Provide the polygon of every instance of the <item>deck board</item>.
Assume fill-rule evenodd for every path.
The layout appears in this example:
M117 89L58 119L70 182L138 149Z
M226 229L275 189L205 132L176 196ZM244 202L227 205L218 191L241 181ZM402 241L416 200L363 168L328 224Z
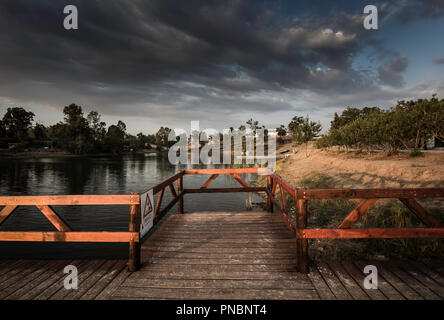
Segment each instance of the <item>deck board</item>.
M444 299L444 263L440 261L398 263L365 261L343 262L312 262L309 274L298 273L296 267L296 240L278 215L265 212L248 211L244 212L201 212L170 216L143 244L141 249L142 265L138 272L128 272L127 260L56 260L52 261L20 260L0 260L0 299L49 299L53 300L74 299L90 300L119 299L331 299L375 299L379 300L386 299L398 300L405 299ZM79 277L78 290L65 290L63 283L66 276L62 270L68 263L78 267ZM365 289L363 283L365 276L362 269L369 263L378 266L378 290Z

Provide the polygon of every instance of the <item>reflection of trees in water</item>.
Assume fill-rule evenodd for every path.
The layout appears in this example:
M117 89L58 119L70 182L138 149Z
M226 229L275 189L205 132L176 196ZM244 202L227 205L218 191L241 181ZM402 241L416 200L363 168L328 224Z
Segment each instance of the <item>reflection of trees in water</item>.
M2 185L6 185L7 187L6 193L20 193L27 194L28 189L29 177L29 171L26 162L22 161L15 161L7 162L5 161L1 163L0 177L0 181Z

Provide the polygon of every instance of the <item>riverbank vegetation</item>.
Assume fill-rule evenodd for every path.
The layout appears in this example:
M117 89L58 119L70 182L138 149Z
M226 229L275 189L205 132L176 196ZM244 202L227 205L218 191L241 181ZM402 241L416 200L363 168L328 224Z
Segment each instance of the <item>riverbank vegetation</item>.
M402 149L413 149L411 156L418 156L426 143L429 139L436 138L444 142L444 99L438 99L434 94L431 99L422 99L407 101L399 101L397 105L387 110L383 110L377 107L359 109L350 107L343 111L341 115L336 114L327 134L321 136L317 142L317 147L329 149L338 146L340 150L347 150L352 149L370 152L376 150L383 150L388 154L395 154Z
M71 104L63 109L64 120L48 127L38 123L32 125L35 114L20 107L8 108L0 123L0 149L10 149L15 152L30 151L38 149L68 152L74 154L87 154L108 153L117 154L125 151L152 150L162 151L172 145L168 140L168 135L171 129L162 126L155 134L146 135L139 133L135 136L127 133L125 122L120 121L107 127L106 123L101 120L101 115L95 111L91 111L85 116L81 106Z

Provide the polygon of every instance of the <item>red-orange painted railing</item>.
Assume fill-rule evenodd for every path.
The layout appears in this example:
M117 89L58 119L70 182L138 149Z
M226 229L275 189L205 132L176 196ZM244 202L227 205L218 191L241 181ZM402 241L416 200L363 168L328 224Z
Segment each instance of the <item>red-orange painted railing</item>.
M308 272L308 239L317 238L444 238L444 229L414 198L429 198L444 197L444 188L388 189L342 189L310 190L293 187L278 175L265 168L243 168L239 169L202 169L182 170L151 188L154 194L159 194L154 209L154 225L177 203L179 215L184 213L184 195L198 193L249 192L266 192L268 212L272 212L276 209L296 238L297 245L296 249L298 268L301 272ZM4 231L0 232L0 241L67 241L90 242L129 242L129 259L128 266L131 271L138 270L140 263L140 241L139 236L141 220L140 193L128 195L73 195L51 196L12 196L0 197L0 206L5 206L0 212L0 225L11 215L18 206L28 205L37 207L59 231L53 232L18 232ZM55 211L52 206L59 205L130 205L129 232L75 232ZM426 228L385 228L355 229L351 228L370 208L377 200L383 198L397 198L417 216L424 224ZM336 229L307 229L307 201L314 199L361 199L358 205L353 209ZM247 173L267 174L267 187L252 187L238 175ZM198 174L211 175L198 189L184 189L183 182L185 175L195 175ZM210 188L210 186L219 175L230 175L242 186L238 188ZM286 193L295 200L296 217L295 222L289 216L290 205L287 204ZM161 210L166 187L170 189L172 200ZM280 200L276 198L276 192L279 185Z
M140 197L136 194L128 195L61 195L39 196L0 196L0 206L5 206L0 212L0 225L20 206L36 206L58 231L52 232L28 231L0 231L0 241L65 242L128 242L130 252L128 265L130 270L135 270L138 264L137 257L139 251L139 234L138 225L140 218ZM61 205L130 205L130 215L129 230L125 232L76 232L58 215L53 207Z
M289 227L296 234L297 244L297 260L299 272L308 273L308 239L320 239L373 238L444 238L444 230L436 219L430 215L414 198L431 198L444 197L444 188L424 188L404 189L400 188L392 189L319 189L309 190L301 188L294 188L276 174L269 174L267 183L268 209L271 213L275 207ZM414 213L426 227L421 228L351 228L375 203L379 199L386 199L388 198L398 198L409 210ZM345 218L337 228L321 228L311 229L307 228L307 201L316 199L362 199L357 205ZM286 198L287 193L296 201L296 224L289 219ZM275 197L278 184L280 192L280 203Z

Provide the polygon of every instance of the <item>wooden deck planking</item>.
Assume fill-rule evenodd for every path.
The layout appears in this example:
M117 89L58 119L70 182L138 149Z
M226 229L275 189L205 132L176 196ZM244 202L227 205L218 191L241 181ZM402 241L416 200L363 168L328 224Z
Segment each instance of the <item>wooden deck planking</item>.
M129 272L125 260L82 260L66 261L0 260L0 299L47 299L56 300L69 299L96 300L111 299L360 299L444 299L444 264L438 260L425 263L413 262L399 264L388 262L318 262L310 265L310 271L307 275L296 271L296 239L277 214L250 211L245 212L201 212L170 216L141 247L142 265L138 272ZM379 290L366 290L363 285L364 275L362 271L366 264L377 265L379 273ZM79 281L77 290L66 290L63 285L64 276L63 269L68 263L78 267Z

